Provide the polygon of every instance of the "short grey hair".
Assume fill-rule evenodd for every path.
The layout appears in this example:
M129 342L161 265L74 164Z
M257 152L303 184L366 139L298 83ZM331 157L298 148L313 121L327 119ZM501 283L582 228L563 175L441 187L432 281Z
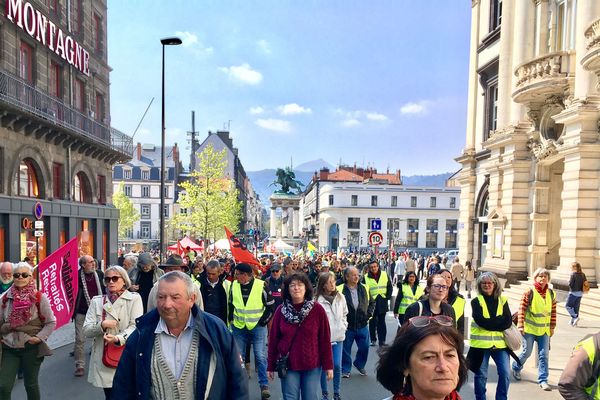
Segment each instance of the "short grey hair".
M551 278L550 273L547 269L543 267L540 267L536 269L533 274L533 279L535 280L538 276L543 275L547 276L548 281L550 281Z
M5 262L0 262L0 273L2 269L2 268L6 266L9 266L12 273L14 267L13 263L12 263L8 261L3 261Z
M360 275L360 271L354 266L349 266L344 269L343 273L344 283L347 279L350 271L351 272L353 270L357 270L355 271L359 272L359 276Z
M33 274L34 268L27 262L22 261L14 264L13 263L13 268L12 266L13 273L20 269L26 268L30 274Z
M221 267L221 265L219 261L214 259L212 260L211 260L206 264L205 265L206 269L220 269Z
M158 285L162 281L171 283L180 280L184 282L186 286L186 291L189 299L195 293L194 284L190 277L185 273L181 271L171 271L161 276L158 281ZM158 289L156 294L158 297Z
M124 260L125 261L132 263L135 266L137 263L137 258L134 256L126 256Z
M494 285L494 289L492 295L495 299L499 298L502 292L501 284L498 278L495 273L489 272L484 272L476 279L476 284L477 290L479 294L483 294L481 283L484 279L492 281Z
M124 281L125 283L125 288L129 288L131 285L131 281L127 272L123 267L117 265L115 266L111 266L106 269L105 274L105 275L109 272L113 271L118 273Z

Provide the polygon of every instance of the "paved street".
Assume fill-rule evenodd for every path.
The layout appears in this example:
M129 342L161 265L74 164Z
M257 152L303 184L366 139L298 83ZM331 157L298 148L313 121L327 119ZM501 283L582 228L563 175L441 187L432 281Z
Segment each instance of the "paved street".
M88 384L86 378L73 378L73 363L68 354L72 348L71 344L55 349L55 354L44 361L40 377L44 400L73 399L100 400L104 398L102 391ZM559 315L556 333L552 340L550 356L550 377L549 382L555 390L561 371L569 356L573 345L583 336L596 332L600 329L600 319L594 321L582 320L577 329L568 325L568 318ZM342 379L342 394L344 399L356 400L369 399L382 399L390 395L377 383L374 376L374 371L377 360L376 348L372 346L369 358L367 369L369 376L361 377L353 369L351 379ZM533 357L527 361L523 374L523 380L519 382L511 381L509 399L522 399L532 395L539 395L546 399L552 400L561 398L557 390L550 392L544 392L536 385L537 371ZM473 378L470 373L468 382L461 391L462 398L466 400L473 399ZM260 399L256 375L253 370L250 382L250 391L252 400ZM488 398L492 398L495 391L496 376L495 369L490 367L491 374L488 383ZM18 381L13 392L13 399L26 399L22 381ZM277 400L281 398L279 382L276 378L272 385L272 399ZM395 330L395 323L393 317L388 315L388 331L390 336ZM511 310L516 310L517 304L511 302ZM466 315L470 316L470 309L466 309ZM564 303L559 303L558 307L564 307Z

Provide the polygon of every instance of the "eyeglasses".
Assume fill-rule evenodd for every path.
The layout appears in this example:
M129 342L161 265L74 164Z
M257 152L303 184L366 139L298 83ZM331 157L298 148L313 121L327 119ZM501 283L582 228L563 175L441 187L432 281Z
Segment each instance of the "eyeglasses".
M26 273L13 273L13 277L14 279L18 279L22 278L25 279L30 277L33 275Z
M306 286L302 283L290 283L289 286L291 288L298 288Z
M104 282L107 284L111 282L114 283L118 282L118 280L122 277L118 276L112 276L110 277L106 277L104 278Z
M442 326L454 326L454 321L451 317L443 315L436 316L419 316L413 317L409 319L409 323L414 326L419 328L428 326L433 321Z
M449 286L445 285L437 284L432 284L431 287L438 290L444 290L444 291L449 289Z

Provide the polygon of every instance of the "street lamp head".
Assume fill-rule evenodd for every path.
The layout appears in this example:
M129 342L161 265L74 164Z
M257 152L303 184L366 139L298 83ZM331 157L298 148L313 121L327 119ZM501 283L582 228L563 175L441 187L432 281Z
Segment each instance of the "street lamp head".
M161 44L164 45L178 45L182 44L182 40L180 38L176 37L168 37L170 38L166 38L160 39Z

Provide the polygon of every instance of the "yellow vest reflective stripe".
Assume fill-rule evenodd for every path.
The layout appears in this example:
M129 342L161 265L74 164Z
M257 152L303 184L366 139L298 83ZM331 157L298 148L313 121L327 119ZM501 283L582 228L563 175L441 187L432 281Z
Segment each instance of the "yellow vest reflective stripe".
M527 309L525 315L524 328L524 332L538 336L542 336L545 334L550 335L550 326L552 306L552 296L550 291L548 288L544 299L535 289L531 289L533 293L531 303Z
M575 350L582 348L587 353L590 364L593 370L596 352L594 341L594 337L592 336L580 342L575 346ZM600 390L598 390L600 387L600 376L595 378L596 380L593 385L584 388L585 392L589 394L591 399L596 400L600 400Z
M398 314L405 314L406 309L412 304L416 302L423 295L424 291L423 287L422 287L415 281L416 289L414 295L411 286L406 283L402 285L402 294L403 296L400 303L398 310Z
M385 297L387 293L387 289L388 279L387 273L384 271L380 271L380 275L378 283L375 279L369 277L369 275L365 276L365 282L369 290L370 296L374 298L380 296Z
M489 331L478 326L473 318L471 323L470 334L470 346L476 348L481 348L485 349L494 347L497 348L505 348L507 347L503 337L503 333L500 331ZM482 295L478 295L477 298L482 309L483 318L490 319L490 314L487 305ZM498 302L498 306L496 312L496 317L502 316L504 304L507 302L507 298L501 295Z
M454 301L452 305L453 308L455 313L455 321L458 321L463 315L466 302L464 298L457 296Z
M264 312L265 308L262 299L262 295L264 288L264 281L263 281L255 277L252 288L245 306L244 303L239 282L234 281L232 285L232 303L234 308L233 313L233 323L236 328L241 329L246 328L251 331L257 324Z

